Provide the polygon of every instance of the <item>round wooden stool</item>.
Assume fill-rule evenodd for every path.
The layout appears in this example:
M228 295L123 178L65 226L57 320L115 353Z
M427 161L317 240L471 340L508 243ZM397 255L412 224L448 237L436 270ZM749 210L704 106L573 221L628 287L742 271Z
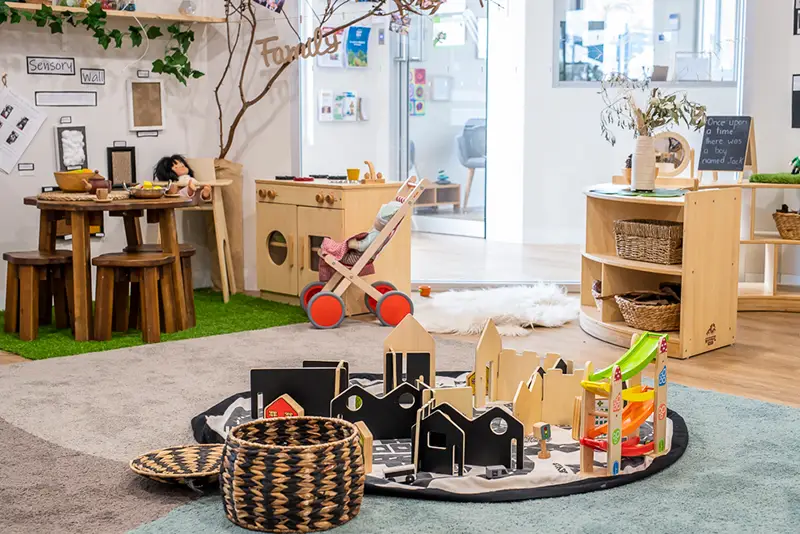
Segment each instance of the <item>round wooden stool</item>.
M97 282L94 329L95 339L103 341L111 339L113 323L120 327L128 324L128 284L135 284L139 290L130 294L131 303L138 299L138 314L140 318L143 342L148 343L160 342L160 318L159 307L163 306L166 332L176 332L175 306L173 290L173 279L168 270L162 268L174 263L174 256L162 253L123 253L104 254L95 258L91 261L97 268ZM159 303L159 282L160 280L161 298Z
M8 262L5 312L5 331L11 333L19 331L20 339L29 341L37 338L39 324L50 324L52 320L52 308L55 303L56 327L61 328L70 328L72 313L72 251L59 250L52 253L33 251L3 253L3 259Z
M192 265L191 258L196 255L196 249L194 245L188 244L180 244L180 252L181 264L184 286L184 291L189 321L189 327L196 327L196 320L194 296L193 290ZM136 246L129 246L124 249L124 252L135 253L159 253L163 252L161 244L143 244Z

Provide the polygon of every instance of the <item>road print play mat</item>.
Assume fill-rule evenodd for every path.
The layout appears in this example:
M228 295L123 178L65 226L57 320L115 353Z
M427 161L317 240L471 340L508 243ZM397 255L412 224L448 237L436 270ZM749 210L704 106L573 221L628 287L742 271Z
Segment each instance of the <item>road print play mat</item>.
M679 459L688 444L688 432L682 417L670 410L667 424L667 454L658 458L640 457L623 458L619 477L584 477L580 475L580 445L571 438L571 428L552 426L552 437L546 445L551 455L549 459L538 459L539 442L531 438L525 439L522 468L495 478L489 478L486 467L465 465L463 477L419 472L409 482L404 475L396 478L384 478L384 470L413 464L411 439L375 440L373 446L373 471L368 474L366 492L379 494L443 500L497 502L558 496L610 488L642 479L664 469ZM226 399L207 411L193 418L192 425L195 437L200 443L223 443L229 429L250 420L250 393L243 393ZM383 390L382 377L378 375L352 374L350 385L358 384L373 394L381 395ZM466 373L441 373L437 374L437 387L462 387L466 385ZM652 425L649 420L640 428L640 440L644 443L652 440ZM605 452L595 452L595 467L605 469Z

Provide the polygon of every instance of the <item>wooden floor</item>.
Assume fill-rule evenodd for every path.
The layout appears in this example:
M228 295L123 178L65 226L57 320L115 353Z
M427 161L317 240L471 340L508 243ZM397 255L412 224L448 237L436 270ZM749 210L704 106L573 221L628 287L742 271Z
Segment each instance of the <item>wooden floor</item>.
M412 236L412 280L416 282L436 281L455 282L532 282L539 281L576 282L580 280L580 245L536 245L495 242L474 238L415 232Z
M800 314L750 312L739 314L737 344L685 360L669 359L669 380L683 385L783 404L800 407L800 353ZM624 353L624 349L597 340L584 333L575 322L564 327L552 329L538 328L526 338L504 338L504 347L541 352L555 352L579 362L592 361L595 367L603 367L615 361ZM448 336L458 339L477 341L475 336Z

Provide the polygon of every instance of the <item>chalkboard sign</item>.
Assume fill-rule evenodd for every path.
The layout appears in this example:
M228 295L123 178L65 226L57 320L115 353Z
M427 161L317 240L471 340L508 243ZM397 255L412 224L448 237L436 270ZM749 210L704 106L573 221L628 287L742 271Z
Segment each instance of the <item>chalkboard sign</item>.
M744 116L708 116L704 131L702 146L699 158L698 171L729 171L740 172L744 171L746 166L750 166L752 155L748 151L751 144L752 118Z

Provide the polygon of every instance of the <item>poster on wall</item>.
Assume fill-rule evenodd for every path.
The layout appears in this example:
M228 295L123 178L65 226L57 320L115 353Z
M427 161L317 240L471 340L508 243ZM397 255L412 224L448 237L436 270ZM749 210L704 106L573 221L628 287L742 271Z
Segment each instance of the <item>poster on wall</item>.
M0 170L7 174L14 168L45 121L46 115L37 109L29 102L7 88L2 88L0 92Z
M86 126L55 126L55 132L56 154L57 159L56 164L59 171L64 172L88 168L88 156L86 138Z
M336 94L334 101L333 112L333 119L336 121L356 121L358 114L358 98L355 92L348 91Z
M424 116L426 112L426 90L427 80L426 69L422 68L417 68L413 69L409 69L410 84L409 85L409 116Z
M347 65L350 67L368 67L368 57L369 37L371 28L359 26L352 26L348 29L347 44L346 48L347 52Z
M277 13L281 13L285 0L254 0L259 4Z
M330 122L334 120L333 113L333 108L334 100L332 91L322 90L319 94L318 107L319 105L318 120L321 122Z
M317 67L327 67L340 68L344 67L344 54L340 45L335 52L328 54L320 55L316 56ZM339 42L343 42L344 29L335 32ZM334 28L327 27L322 28L323 35L332 30ZM332 35L329 39L333 39Z

